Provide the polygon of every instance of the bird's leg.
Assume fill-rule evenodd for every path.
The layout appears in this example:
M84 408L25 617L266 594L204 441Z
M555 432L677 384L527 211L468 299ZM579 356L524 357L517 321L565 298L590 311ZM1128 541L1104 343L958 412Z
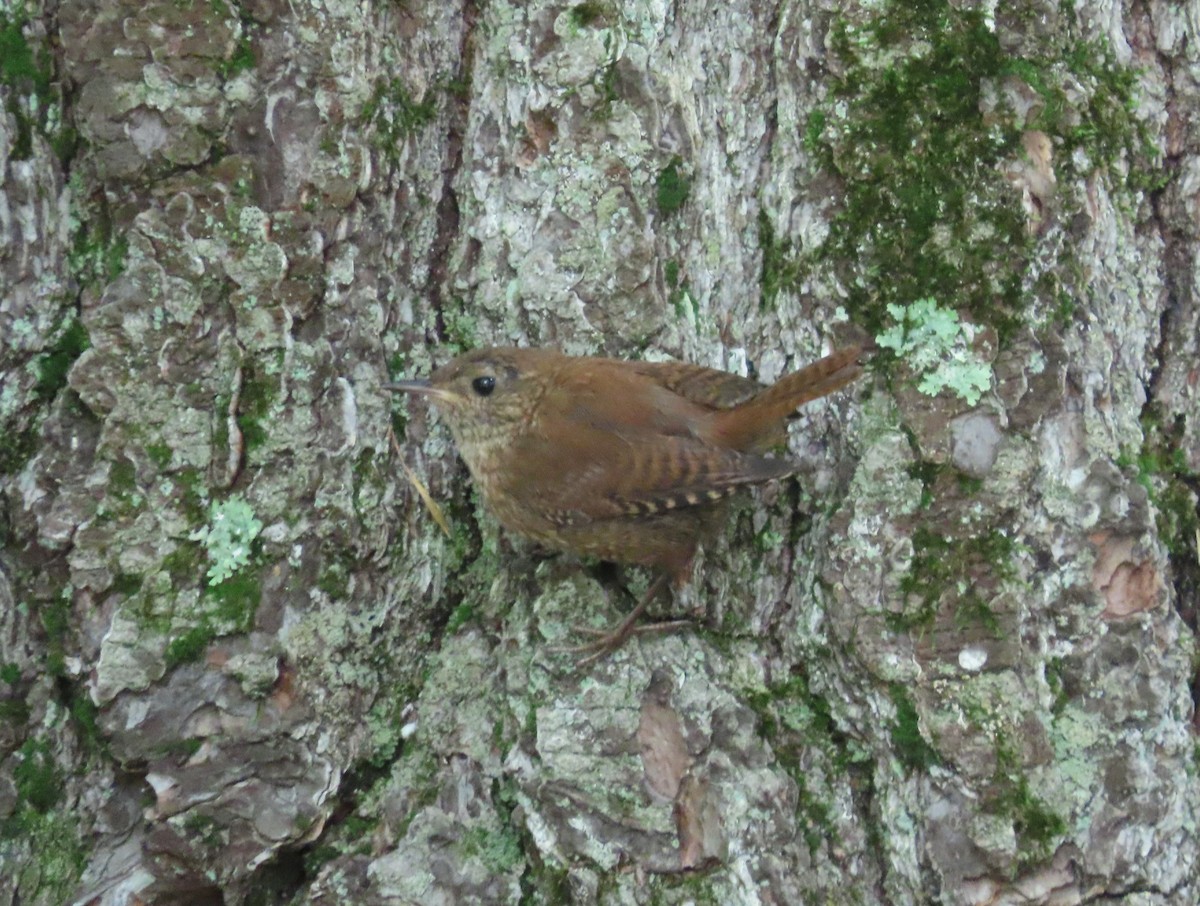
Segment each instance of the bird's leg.
M586 655L577 663L581 669L591 665L607 655L615 651L632 635L636 633L656 631L664 631L690 625L689 620L678 620L649 624L642 626L636 625L650 603L668 584L671 578L666 574L660 574L651 585L633 610L611 631L598 630L588 627L582 627L580 631L597 635L597 640L585 644L554 649L560 652Z

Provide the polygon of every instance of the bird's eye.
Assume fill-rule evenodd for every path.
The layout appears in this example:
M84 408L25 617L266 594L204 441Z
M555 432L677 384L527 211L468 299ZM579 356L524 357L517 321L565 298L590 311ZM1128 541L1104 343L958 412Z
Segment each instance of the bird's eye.
M487 397L495 390L495 378L489 375L485 375L476 378L472 381L471 386L474 392L481 397Z

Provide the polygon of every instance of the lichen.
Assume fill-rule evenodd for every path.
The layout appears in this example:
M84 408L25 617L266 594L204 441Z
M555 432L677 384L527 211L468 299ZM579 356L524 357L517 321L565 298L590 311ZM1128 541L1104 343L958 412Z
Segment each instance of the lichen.
M956 311L940 308L934 299L922 299L906 306L889 303L886 309L895 323L876 338L879 346L893 351L907 366L920 375L917 387L921 393L934 397L946 389L965 401L968 406L974 406L991 385L991 369L978 358L971 347L974 333L970 325L960 322Z
M196 530L189 535L189 539L204 544L211 562L206 574L209 586L217 586L229 580L235 573L249 563L253 552L253 544L264 525L254 514L252 507L238 495L233 495L223 501L213 501L210 507L210 524Z

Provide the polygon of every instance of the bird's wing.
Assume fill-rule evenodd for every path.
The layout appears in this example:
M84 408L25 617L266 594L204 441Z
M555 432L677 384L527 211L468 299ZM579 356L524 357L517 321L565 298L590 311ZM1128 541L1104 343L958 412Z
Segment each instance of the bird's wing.
M708 504L743 486L790 474L794 467L788 462L711 445L697 428L711 412L644 374L620 368L599 368L577 378L568 374L556 384L557 392L542 399L536 415L514 452L529 462L554 463L536 483L539 490L537 507L546 517L560 524L577 524L621 517L644 516Z

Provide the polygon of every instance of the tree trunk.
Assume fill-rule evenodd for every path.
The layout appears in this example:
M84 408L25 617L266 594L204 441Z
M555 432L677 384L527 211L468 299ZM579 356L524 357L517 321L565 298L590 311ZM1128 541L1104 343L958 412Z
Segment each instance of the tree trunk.
M0 5L0 860L0 904L164 904L1196 903L1200 898L1194 704L1200 472L1197 276L1197 4L1081 2L676 3L170 2L4 0ZM653 577L541 552L503 532L482 507L435 411L381 389L483 344L539 345L626 358L689 361L770 380L868 333L880 341L866 378L800 413L788 444L799 474L737 500L684 595L656 606L694 628L641 635L586 671L556 648L578 641L577 624L613 624ZM406 466L448 514L449 535L429 516Z

